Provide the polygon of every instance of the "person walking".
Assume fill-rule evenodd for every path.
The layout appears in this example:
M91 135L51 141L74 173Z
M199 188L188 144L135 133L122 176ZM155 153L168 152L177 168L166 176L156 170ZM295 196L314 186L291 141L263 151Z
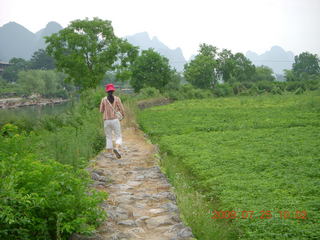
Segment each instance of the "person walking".
M108 84L104 86L108 96L102 98L100 105L100 111L103 115L104 125L104 130L106 137L106 148L107 152L111 153L113 152L118 159L122 157L119 150L122 144L122 138L120 121L125 115L124 108L121 101L119 97L113 95L116 89L113 84ZM115 136L115 148L113 147L112 136L113 132Z

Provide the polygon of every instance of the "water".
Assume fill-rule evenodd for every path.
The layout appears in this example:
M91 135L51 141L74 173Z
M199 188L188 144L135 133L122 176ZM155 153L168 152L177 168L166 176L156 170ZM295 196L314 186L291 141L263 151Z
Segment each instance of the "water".
M0 127L9 122L13 123L22 122L27 122L36 124L38 120L42 117L46 115L51 115L64 113L66 111L71 108L72 104L71 102L65 102L63 103L50 105L40 106L29 106L12 109L0 109Z

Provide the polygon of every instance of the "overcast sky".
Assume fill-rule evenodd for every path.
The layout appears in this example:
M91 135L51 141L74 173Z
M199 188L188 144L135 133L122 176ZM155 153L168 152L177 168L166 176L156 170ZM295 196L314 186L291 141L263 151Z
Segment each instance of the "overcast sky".
M222 48L230 49L234 52L244 52L251 50L260 54L270 49L274 44L298 54L304 51L320 54L320 0L85 0L0 0L0 27L10 21L14 21L24 26L34 33L42 28L50 21L55 21L66 27L70 21L77 19L91 18L96 16L103 19L111 20L117 36L122 37L140 32L148 32L151 37L157 36L159 40L171 48L181 47L187 60L192 54L196 54L200 43L207 43Z

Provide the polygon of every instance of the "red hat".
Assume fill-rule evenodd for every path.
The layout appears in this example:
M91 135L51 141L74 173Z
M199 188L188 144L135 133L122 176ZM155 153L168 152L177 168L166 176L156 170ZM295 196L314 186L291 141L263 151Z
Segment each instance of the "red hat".
M109 84L105 85L105 88L106 92L113 91L115 91L115 88L113 84Z

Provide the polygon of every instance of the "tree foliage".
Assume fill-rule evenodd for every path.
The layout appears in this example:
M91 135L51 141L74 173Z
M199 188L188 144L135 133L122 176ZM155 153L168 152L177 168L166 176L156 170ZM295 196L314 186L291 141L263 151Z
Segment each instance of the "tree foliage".
M253 80L253 76L255 72L255 67L249 59L245 57L242 53L233 54L230 50L224 49L219 53L217 48L211 45L201 44L200 47L199 54L189 63L185 65L185 70L184 75L187 81L196 87L205 89L212 88L216 86L218 82L230 83L237 82L244 82Z
M63 73L58 73L52 70L29 70L27 71L20 71L18 75L18 82L20 91L27 95L35 94L40 95L44 97L61 97L66 98L68 95L68 90L71 91L73 90L72 87L64 82L65 76Z
M150 49L142 51L141 55L137 57L135 61L131 67L132 77L130 82L132 86L136 92L145 87L153 87L161 91L163 90L166 85L170 82L173 77L173 71L170 67L169 60L153 50L154 49Z
M51 56L48 55L44 49L40 49L35 52L34 53L30 61L30 67L31 69L48 70L55 69L55 65L54 60Z
M303 73L312 74L320 74L320 64L319 66L320 61L316 54L312 54L308 52L304 52L295 57L295 61L292 66L292 69L295 74L299 75Z
M245 57L242 53L236 53L233 58L234 62L235 62L233 71L233 75L238 82L252 81L254 79L252 78L255 72L255 67L249 59Z
M275 78L273 74L273 70L269 67L265 66L259 66L255 68L254 82L255 81L271 81L271 82L275 81Z
M25 60L21 58L12 58L9 62L10 66L6 67L3 72L3 78L9 82L16 82L18 78L18 74L20 70L21 71L29 69L29 65L30 65L29 61Z
M102 20L98 18L94 18L93 20L78 20L72 21L70 25L57 33L46 38L46 43L48 43L47 50L48 54L54 57L56 61L56 68L68 75L67 80L72 82L82 90L96 87L103 78L105 74L108 70L114 70L118 69L122 71L126 70L137 54L137 48L133 46L126 41L115 36L111 22L107 20Z
M184 76L186 81L199 88L203 88L204 89L208 88L212 88L217 81L217 76L216 71L218 64L215 58L216 54L217 48L210 45L205 44L201 44L200 47L199 54L189 63L184 66L185 71L184 72Z
M285 70L285 79L288 81L307 81L309 80L314 81L318 81L320 78L320 64L319 66L320 61L317 55L316 54L312 54L308 52L304 52L295 57L295 61L292 66L292 70Z

